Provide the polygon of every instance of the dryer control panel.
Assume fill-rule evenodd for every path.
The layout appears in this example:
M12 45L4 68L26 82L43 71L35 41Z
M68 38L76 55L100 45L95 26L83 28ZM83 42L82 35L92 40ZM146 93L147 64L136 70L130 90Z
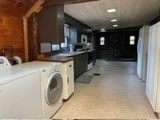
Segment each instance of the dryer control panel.
M55 64L53 63L52 73L53 72L60 72L61 70L61 66L59 64Z

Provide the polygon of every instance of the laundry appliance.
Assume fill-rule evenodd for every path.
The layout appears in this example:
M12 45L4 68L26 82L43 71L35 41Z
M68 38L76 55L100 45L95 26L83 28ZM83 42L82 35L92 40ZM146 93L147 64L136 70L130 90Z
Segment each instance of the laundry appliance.
M40 78L41 86L40 84L41 92L41 99L40 97L42 104L39 106L41 106L42 116L42 118L46 118L48 119L52 117L60 108L62 105L62 100L63 82L61 73L61 69L59 65L55 63L50 62L46 62L35 61L31 62L30 62L19 65L16 65L16 67L25 68L29 68L37 70L41 71L40 72ZM34 107L34 104L33 105Z
M26 68L18 68L10 65L9 60L8 62L7 58L0 56L0 119L9 119L36 118L40 118L42 117L41 107L42 102L41 101L40 77L40 72L37 70Z

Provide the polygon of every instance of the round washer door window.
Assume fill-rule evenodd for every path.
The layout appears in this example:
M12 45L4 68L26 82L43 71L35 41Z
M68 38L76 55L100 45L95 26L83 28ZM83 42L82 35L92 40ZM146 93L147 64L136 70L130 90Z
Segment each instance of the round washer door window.
M51 74L48 80L48 83L46 89L46 101L48 105L52 105L56 103L60 98L62 94L63 84L62 78L61 74L57 73L53 73L52 76Z

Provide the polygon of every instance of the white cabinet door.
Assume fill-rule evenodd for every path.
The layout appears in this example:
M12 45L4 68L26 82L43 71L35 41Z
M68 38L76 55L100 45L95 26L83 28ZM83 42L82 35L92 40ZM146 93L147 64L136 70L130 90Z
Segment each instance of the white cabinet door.
M149 42L148 55L148 67L147 74L146 89L146 93L149 100L151 104L154 111L155 111L156 101L157 85L157 76L158 70L159 60L158 56L159 53L158 48L159 50L158 46L157 37L158 24L154 25L150 27Z

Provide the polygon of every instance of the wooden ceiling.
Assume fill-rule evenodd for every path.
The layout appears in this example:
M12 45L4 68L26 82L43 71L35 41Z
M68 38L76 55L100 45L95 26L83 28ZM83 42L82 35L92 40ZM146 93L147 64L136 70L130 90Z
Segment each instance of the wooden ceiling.
M53 5L66 4L64 5L68 4L72 4L81 3L93 1L100 1L98 0L45 0L44 4L42 5Z
M17 16L22 16L26 14L29 9L33 6L36 1L39 1L37 0L0 0L0 14L10 15ZM51 5L66 4L73 4L78 3L82 2L80 3L91 1L98 1L96 0L38 0L40 1L44 1L44 4L42 5Z
M119 25L118 28L124 28L131 27L140 26L147 23L148 22L159 15L160 4L160 0L99 0L101 1L87 2L89 3L71 4L65 5L65 13L66 13L71 16L88 25L94 29L99 29L103 28L108 29L114 29L113 26L113 24L117 24ZM111 9L109 8L113 8L117 9L117 12L115 13L107 13L107 9ZM111 23L110 19L117 19L118 21L114 23Z
M0 14L11 15L18 16L22 16L32 7L36 0L0 0Z

